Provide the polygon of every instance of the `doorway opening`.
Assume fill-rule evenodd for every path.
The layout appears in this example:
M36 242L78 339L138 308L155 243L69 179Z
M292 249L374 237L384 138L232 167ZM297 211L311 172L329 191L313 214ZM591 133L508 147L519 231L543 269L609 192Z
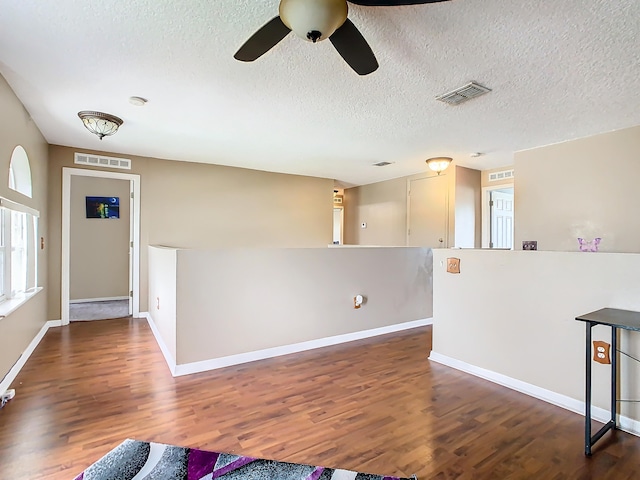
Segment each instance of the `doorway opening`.
M81 250L85 250L98 257L104 253L105 246L100 246L92 251L93 244L85 245L72 234L72 217L80 212L84 219L86 209L86 218L98 223L92 223L94 229L115 226L119 218L113 214L115 207L111 205L110 214L102 216L91 216L89 212L89 199L96 196L90 197L81 192L79 201L78 192L72 193L74 182L92 177L97 181L121 180L124 188L118 199L126 200L122 206L128 210L125 221L129 225L122 225L126 236L123 243L124 255L128 252L125 268L125 273L120 276L120 282L124 283L124 276L128 276L128 288L120 287L125 295L102 295L89 288L81 293L74 291L74 310L82 309L82 304L109 302L117 302L109 305L104 304L96 305L110 312L121 312L124 304L127 308L127 314L138 318L140 301L139 295L140 273L139 269L140 245L140 175L132 174L71 168L64 167L63 171L62 194L62 205L61 314L62 325L68 325L70 319L75 319L70 314L72 295L71 281L76 269L86 267L82 262L73 264L71 255L79 255ZM98 280L101 272L85 272L86 278Z

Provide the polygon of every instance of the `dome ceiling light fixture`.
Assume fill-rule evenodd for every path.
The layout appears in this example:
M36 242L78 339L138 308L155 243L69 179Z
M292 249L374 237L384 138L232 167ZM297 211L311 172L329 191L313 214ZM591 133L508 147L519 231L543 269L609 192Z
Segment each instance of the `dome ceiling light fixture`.
M449 166L453 159L450 157L433 157L435 158L430 158L426 160L426 162L430 169L434 171L439 175Z
M84 125L90 132L95 134L102 140L105 136L109 136L115 134L120 126L123 124L123 120L113 115L95 111L81 111L77 113Z

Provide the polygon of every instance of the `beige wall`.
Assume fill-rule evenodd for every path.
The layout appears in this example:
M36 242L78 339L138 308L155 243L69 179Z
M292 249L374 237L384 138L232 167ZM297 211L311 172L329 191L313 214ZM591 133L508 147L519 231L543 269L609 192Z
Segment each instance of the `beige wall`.
M0 75L0 195L14 201L39 210L39 233L46 241L48 224L47 211L47 162L48 158L47 143L23 106L4 79ZM46 295L41 292L7 317L0 319L0 380L7 373L46 322ZM32 176L33 190L33 197L29 198L8 188L9 165L13 149L18 145L23 145L29 158ZM47 252L51 251L48 245L44 250L38 250L38 272L39 284L47 289Z
M130 190L129 181L92 177L72 176L71 184L70 281L70 300L91 299L128 296L129 286L129 270ZM119 197L120 207L120 219L104 219L86 218L86 196Z
M132 158L132 168L130 172L141 176L141 280L140 307L142 311L147 309L148 284L147 267L147 246L152 244L194 248L234 246L259 247L309 247L326 246L332 242L333 180L281 174L213 165L161 160L153 158L107 154L111 156ZM49 174L50 178L49 201L51 205L61 205L61 180L63 167L74 167L73 154L80 149L50 145ZM50 257L49 318L60 319L60 256ZM52 251L61 251L60 209L52 209L50 240Z
M382 182L345 189L345 244L390 246L406 245L407 237L407 184L409 180L435 176L432 171ZM457 166L451 166L443 174L448 180L444 194L448 196L448 241L451 246L479 247L481 236L481 179L479 171ZM367 229L360 228L363 222L367 223ZM460 242L465 245L459 245L455 242Z
M182 364L200 361L409 322L431 317L431 294L432 254L429 248L359 248L337 247L312 249L260 249L228 248L209 250L178 250L177 258L177 363ZM357 293L366 296L366 302L361 309L353 309L353 298ZM161 296L160 305L169 303Z
M601 236L600 250L606 252L640 252L640 223L636 221L637 207L640 203L640 126L516 153L515 158L515 246L521 245L522 240L538 240L538 250L578 251L577 236L590 240Z
M574 320L576 316L606 307L640 311L640 255L634 254L468 250L434 250L434 307L433 352L584 402L585 341L585 324ZM640 383L638 379L638 364L621 356L620 398L640 399ZM594 364L594 405L608 409L609 365ZM621 331L621 349L637 357L640 352L640 335L636 332ZM450 256L460 258L461 274L448 274L445 270L445 259ZM622 414L640 421L640 409L638 404L621 404ZM610 328L594 327L594 340L610 341Z
M407 213L407 178L403 177L397 179L346 189L344 195L345 210L344 215L344 243L355 245L368 245L391 246L406 245ZM364 221L367 225L366 229L360 228Z
M481 171L466 168L458 167L456 171L455 192L454 190L455 199L454 208L455 216L454 233L455 237L453 245L462 248L472 248L479 247L481 242Z

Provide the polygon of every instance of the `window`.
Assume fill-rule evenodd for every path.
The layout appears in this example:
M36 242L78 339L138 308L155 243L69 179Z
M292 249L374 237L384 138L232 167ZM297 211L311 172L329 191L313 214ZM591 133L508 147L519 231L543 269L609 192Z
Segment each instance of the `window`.
M30 198L32 197L32 182L30 165L26 150L21 146L19 145L14 148L11 158L9 170L9 188L18 192Z
M36 289L37 285L37 256L38 212L28 207L0 198L0 302L19 297Z

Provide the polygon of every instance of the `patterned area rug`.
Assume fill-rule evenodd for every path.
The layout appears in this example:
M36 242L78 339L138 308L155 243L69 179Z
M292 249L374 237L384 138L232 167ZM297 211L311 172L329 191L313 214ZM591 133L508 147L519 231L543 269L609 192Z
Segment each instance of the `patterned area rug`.
M212 479L239 480L411 480L406 478L376 475L336 469L267 460L161 444L137 441L128 439L84 471L74 480L208 480ZM412 479L417 480L414 475Z

